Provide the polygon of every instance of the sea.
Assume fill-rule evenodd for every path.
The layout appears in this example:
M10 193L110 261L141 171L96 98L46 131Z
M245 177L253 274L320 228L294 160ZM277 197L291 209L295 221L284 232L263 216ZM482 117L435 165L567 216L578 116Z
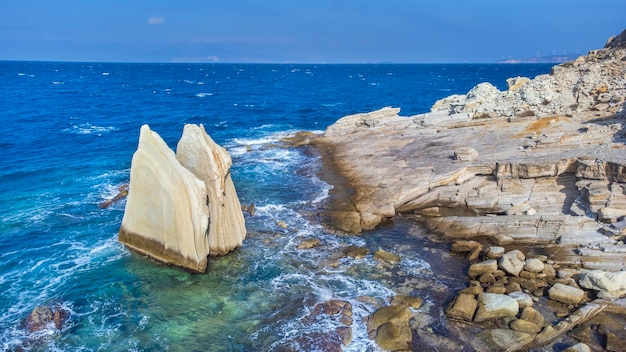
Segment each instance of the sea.
M436 100L454 94L465 94L478 83L488 82L505 91L507 78L550 73L551 64L169 64L0 61L0 320L0 351L328 351L339 345L345 351L379 351L377 345L368 338L365 318L397 293L423 298L423 305L413 312L431 332L447 334L444 306L466 283L464 259L453 255L413 218L400 216L358 236L342 235L324 227L316 214L332 186L318 177L322 164L314 150L285 145L280 141L300 131L320 132L342 116L376 110L386 106L399 107L404 117L427 112ZM98 205L114 197L129 180L131 159L137 146L140 125L149 124L173 149L187 123L202 124L215 141L226 148L233 158L232 177L242 204L255 204L256 214L245 216L248 235L242 247L224 257L210 257L207 273L197 274L156 263L125 248L117 239L126 201L122 200L105 209ZM332 300L347 301L352 307L351 340L337 345L336 328L346 325L331 314L317 314L316 306ZM53 323L31 332L25 320L37 306L55 306L69 315L58 328ZM379 263L372 254L381 249L401 256L398 264ZM338 256L349 246L365 247L370 252L362 259ZM321 240L316 248L298 249L299 243L312 237Z

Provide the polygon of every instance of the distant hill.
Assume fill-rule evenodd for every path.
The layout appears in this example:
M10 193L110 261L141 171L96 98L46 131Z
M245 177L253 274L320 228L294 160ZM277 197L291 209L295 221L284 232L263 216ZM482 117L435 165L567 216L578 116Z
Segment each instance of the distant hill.
M513 64L520 63L552 63L556 64L574 60L581 55L575 54L564 54L562 55L558 55L540 56L532 57L521 59L510 59L498 61L498 63L509 63Z

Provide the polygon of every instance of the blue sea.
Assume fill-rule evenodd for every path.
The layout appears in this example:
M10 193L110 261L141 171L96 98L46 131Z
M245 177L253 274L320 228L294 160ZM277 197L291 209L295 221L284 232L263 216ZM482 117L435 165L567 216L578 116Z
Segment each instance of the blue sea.
M438 65L142 64L106 63L0 62L0 298L0 351L299 351L325 350L337 340L330 332L341 325L333 315L312 316L317 304L333 299L347 300L353 306L352 341L343 351L378 351L376 346L368 337L363 319L396 294L419 296L425 301L418 313L428 317L433 331L446 335L446 324L441 308L465 282L462 259L449 255L445 244L434 242L418 223L402 217L358 236L340 236L322 227L316 212L332 186L317 177L322 163L313 151L280 145L280 140L299 131L321 131L344 115L371 111L387 106L400 107L403 116L427 112L436 100L452 94L463 94L480 82L490 82L504 91L508 77L548 74L551 65L444 64ZM242 204L255 203L257 214L245 218L249 234L242 247L226 257L210 258L206 274L192 274L180 269L160 265L129 251L116 240L125 205L124 200L102 210L99 204L115 196L120 186L129 182L129 168L141 124L148 124L174 149L186 123L203 124L213 139L228 150L233 158L232 176ZM22 321L39 305L57 305L71 314L60 329L50 325L36 331L28 331ZM350 245L367 247L371 253L363 259L340 258L328 266L329 259ZM401 255L401 262L393 267L373 260L373 252L382 249ZM320 245L312 249L297 249L298 244L311 236L320 239Z

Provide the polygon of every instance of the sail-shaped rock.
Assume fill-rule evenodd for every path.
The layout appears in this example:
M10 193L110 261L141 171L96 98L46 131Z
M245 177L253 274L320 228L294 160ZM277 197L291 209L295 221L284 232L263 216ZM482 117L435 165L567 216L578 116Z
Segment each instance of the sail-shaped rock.
M245 223L239 200L229 171L233 161L227 151L212 140L202 125L196 125L186 124L182 136L177 146L176 157L183 166L204 182L207 190L210 219L208 234L209 248L210 255L223 255L242 245L246 235Z
M204 183L178 162L174 153L156 132L151 131L148 125L142 125L140 132L139 143L131 163L130 186L126 207L119 234L119 240L132 249L165 263L184 267L193 271L205 272L209 250L207 235L209 212L206 199L207 190Z

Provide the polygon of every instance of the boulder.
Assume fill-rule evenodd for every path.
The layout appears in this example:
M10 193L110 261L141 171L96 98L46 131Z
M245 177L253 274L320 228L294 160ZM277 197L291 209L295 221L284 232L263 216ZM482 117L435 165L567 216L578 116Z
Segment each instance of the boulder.
M375 331L384 324L388 322L403 322L408 324L408 320L412 317L412 314L408 307L402 306L388 306L380 308L370 315L367 322L367 326L368 332Z
M488 293L483 293L478 295L478 306L474 320L476 322L481 322L492 319L506 317L515 317L518 313L519 309L519 305L516 300L504 294Z
M53 305L41 305L34 308L31 312L22 322L22 327L31 332L33 332L44 329L48 327L53 327L58 330L62 330L66 325L66 323L70 316L70 312L59 304Z
M412 316L411 310L404 306L390 306L380 308L370 316L367 322L367 329L370 336L374 336L376 343L383 349L392 351L399 350L409 350L412 339L411 329L409 325L409 320Z
M205 183L179 163L174 153L156 132L151 131L148 125L142 125L140 132L138 147L133 156L131 164L129 193L118 239L133 250L167 264L180 266L195 272L205 272L209 250L207 233L209 222L209 208L207 204L207 193Z
M530 258L525 260L524 267L522 268L527 271L533 273L538 273L543 271L545 266L545 265L541 260L534 258Z
M468 294L460 293L456 298L449 306L447 310L447 315L452 317L467 321L472 321L478 305L478 302L473 295Z
M458 240L452 242L450 250L453 252L463 253L464 252L469 252L477 248L478 248L482 249L482 245L478 242L471 240Z
M585 295L583 290L572 286L566 285L559 283L555 283L548 291L548 295L550 299L563 303L568 304L579 304L584 299Z
M321 243L320 239L312 237L311 238L307 238L302 240L297 246L297 249L310 249L316 247Z
M538 311L535 309L531 307L524 307L520 315L520 319L522 319L526 321L528 321L540 327L543 327L545 320L544 316Z
M369 253L369 252L368 248L364 247L354 246L349 246L344 249L345 256L346 255L355 259L361 259L366 257Z
M537 325L532 322L525 320L521 319L517 319L512 321L509 325L512 330L518 331L527 333L536 334L540 332L542 328L542 327Z
M486 254L488 258L493 259L497 259L501 257L504 253L505 251L504 247L496 246L491 246L489 247L488 248Z
M394 351L400 350L401 351L410 350L412 338L412 332L408 323L400 324L392 322L387 322L381 326L378 330L375 341L383 350Z
M392 298L390 304L395 305L413 308L413 309L417 309L421 306L423 302L422 298L418 297L402 295L397 295Z
M478 276L482 274L491 273L495 272L498 268L497 260L493 259L489 259L482 262L473 264L469 266L468 272L468 276L473 277Z
M516 291L514 292L508 293L508 296L514 299L518 302L519 307L522 308L530 307L533 305L533 301L531 297L526 293L520 291Z
M523 269L525 264L525 255L519 250L515 249L515 250L510 251L503 254L498 263L498 267L506 272L511 275L518 276Z
M608 292L624 290L626 289L626 271L612 272L600 270L592 270L582 274L579 281L579 285L582 287L599 291L608 291Z

